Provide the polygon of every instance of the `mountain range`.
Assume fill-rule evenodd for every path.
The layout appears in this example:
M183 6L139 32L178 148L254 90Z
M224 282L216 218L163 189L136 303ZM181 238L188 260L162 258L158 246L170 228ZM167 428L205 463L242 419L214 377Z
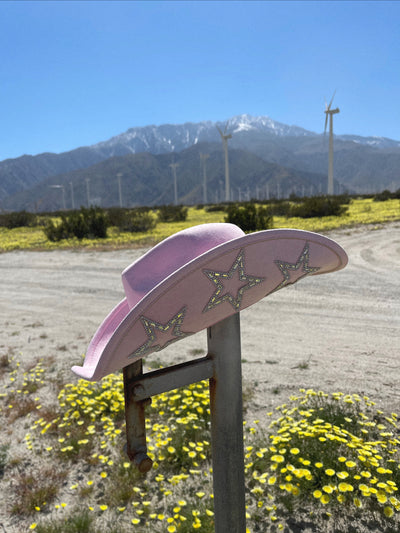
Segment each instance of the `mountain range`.
M171 163L177 163L178 203L201 203L203 199L203 171L200 154L206 154L207 202L223 200L224 178L224 160L221 140L217 127L232 134L229 144L229 162L232 196L235 200L259 197L326 193L328 158L328 137L299 127L282 124L264 116L237 115L225 122L206 122L140 127L133 128L106 141L59 154L45 153L34 156L26 155L0 162L0 208L10 210L46 211L90 204L108 206L120 204L119 184L123 206L156 205L174 202ZM386 138L341 135L334 138L334 160L335 192L347 191L361 193L400 188L400 142Z

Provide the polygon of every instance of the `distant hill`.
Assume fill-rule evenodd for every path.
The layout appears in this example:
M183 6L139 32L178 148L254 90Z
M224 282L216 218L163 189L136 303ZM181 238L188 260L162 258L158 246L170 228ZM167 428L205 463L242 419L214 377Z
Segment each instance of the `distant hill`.
M234 163L234 149L240 150L241 157L249 161L250 155L245 156L245 151L265 161L304 176L297 185L302 188L315 181L315 174L326 177L320 181L323 193L326 186L328 142L328 137L294 126L290 126L274 121L268 117L252 117L248 115L240 115L229 119L227 123L206 121L194 124L150 126L131 129L106 141L59 154L45 153L34 156L25 155L15 159L8 159L0 162L0 208L15 209L29 203L22 191L34 190L43 192L48 185L61 182L73 181L78 200L80 187L85 192L87 178L94 182L99 178L94 174L107 168L109 183L116 180L115 161L110 161L106 167L97 165L112 159L129 155L141 156L135 163L138 168L130 172L150 183L155 175L162 179L154 193L148 197L141 188L144 198L152 197L154 201L166 195L160 190L168 190L171 158L152 159L142 154L180 157L188 148L203 145L203 150L207 150L206 145L212 146L211 155L217 152L216 142L221 152L221 142L216 126L233 133L229 144L229 153L233 173ZM334 172L337 191L345 189L358 192L369 192L386 188L400 188L400 142L380 137L365 137L345 135L335 137L334 152ZM245 176L251 176L251 169L245 170L242 164L242 174L240 184L232 184L244 190L252 189L254 182ZM215 156L207 160L210 176L220 173L221 157ZM190 184L196 174L196 187L199 187L200 169L198 160L191 168L192 176L183 179L182 183ZM38 198L35 192L31 197L31 204L46 205L45 196ZM99 190L95 194L105 202L113 195ZM184 186L182 199L195 197L195 193L187 191ZM288 179L288 187L282 183L281 193L286 195L291 191ZM155 174L143 179L145 169L151 167ZM142 197L138 192L133 200L125 199L128 203ZM284 170L280 171L275 167L277 177ZM150 167L143 162L152 160ZM60 191L53 191L53 195L60 195Z
M203 203L203 171L201 166L200 153L208 153L209 157L206 162L207 188L207 198L209 202L218 202L224 198L224 158L220 143L200 143L178 153L160 154L156 155L146 152L113 157L84 169L50 177L31 188L6 199L5 203L6 209L38 211L56 210L63 207L63 197L61 188L54 189L51 185L64 185L65 207L71 209L73 197L75 207L87 205L89 192L89 203L104 206L119 206L118 173L121 181L121 187L124 206L146 205L150 206L173 203L173 178L170 164L174 162L179 164L176 170L177 175L178 201L185 204ZM250 152L232 148L229 153L230 165L230 181L233 198L243 200L255 197L277 196L280 192L290 190L296 193L318 191L325 179L323 175L299 171L268 162Z

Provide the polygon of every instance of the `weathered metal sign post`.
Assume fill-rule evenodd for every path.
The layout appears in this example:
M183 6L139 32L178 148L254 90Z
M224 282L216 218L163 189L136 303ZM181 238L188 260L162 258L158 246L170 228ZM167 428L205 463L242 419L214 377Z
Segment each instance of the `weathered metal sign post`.
M145 423L145 406L153 396L209 378L210 390L211 433L214 497L215 533L244 533L246 529L245 520L245 494L244 471L242 389L240 327L240 315L237 313L208 328L208 353L206 357L178 365L143 374L141 359L123 369L124 379L127 444L127 452L129 457L143 473L151 469L152 461L147 455Z

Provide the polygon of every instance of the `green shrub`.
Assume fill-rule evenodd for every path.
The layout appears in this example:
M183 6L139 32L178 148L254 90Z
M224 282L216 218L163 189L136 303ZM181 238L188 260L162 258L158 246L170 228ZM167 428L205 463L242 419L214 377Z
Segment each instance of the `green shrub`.
M348 193L343 193L345 194L337 195L334 197L339 201L341 205L348 205L351 203L352 199Z
M392 198L394 198L394 194L393 194L388 190L386 189L379 193L374 196L374 201L386 201Z
M268 208L262 207L257 208L255 204L250 202L239 204L230 204L227 209L227 216L225 217L225 221L236 225L246 232L258 231L268 229L273 227L273 217L269 212Z
M289 202L281 200L277 200L275 201L270 203L269 206L269 212L274 216L284 216L289 217L291 213L291 205Z
M226 211L226 206L222 204L215 204L207 206L205 208L206 213L207 212L218 212L222 211L222 212Z
M59 225L55 224L50 218L45 224L43 230L47 239L53 242L57 242L63 239L69 238L63 219Z
M61 214L61 223L57 225L50 219L44 228L44 233L49 240L54 242L64 239L76 237L80 240L84 238L94 239L97 238L106 238L108 222L106 214L102 209L95 207L86 208L82 207L79 212L73 212L69 215Z
M182 205L178 206L168 205L163 205L159 209L158 217L161 222L172 222L185 221L187 218L188 208Z
M291 212L291 216L296 217L306 218L344 215L348 209L346 205L342 205L340 197L325 196L323 197L315 197L307 198L300 204L292 207Z
M128 208L114 207L110 207L112 208L107 208L107 216L109 224L109 226L121 227L129 210Z
M5 227L9 229L20 227L28 227L36 225L36 215L32 213L24 211L18 212L13 212L2 214L0 214L0 226Z
M82 217L84 221L87 225L88 230L87 237L90 238L107 238L107 232L108 222L106 213L102 209L94 207L87 209L82 207L81 210Z
M157 224L157 220L155 216L149 211L145 212L140 210L132 210L134 211L127 212L121 220L117 227L122 231L135 233L138 232L145 232L150 230L154 228Z

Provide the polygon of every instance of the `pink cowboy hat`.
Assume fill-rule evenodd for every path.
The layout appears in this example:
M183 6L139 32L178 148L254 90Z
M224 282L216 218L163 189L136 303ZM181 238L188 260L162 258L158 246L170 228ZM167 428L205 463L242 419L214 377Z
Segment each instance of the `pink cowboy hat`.
M333 240L312 232L286 229L262 231L245 235L239 227L225 222L195 226L177 233L161 242L124 270L122 280L126 297L113 309L100 326L89 345L83 366L75 366L71 369L78 375L88 380L98 380L110 373L114 372L155 351L159 351L173 342L213 325L225 318L248 307L267 295L295 282L308 275L328 273L341 269L347 264L347 256L343 249Z

